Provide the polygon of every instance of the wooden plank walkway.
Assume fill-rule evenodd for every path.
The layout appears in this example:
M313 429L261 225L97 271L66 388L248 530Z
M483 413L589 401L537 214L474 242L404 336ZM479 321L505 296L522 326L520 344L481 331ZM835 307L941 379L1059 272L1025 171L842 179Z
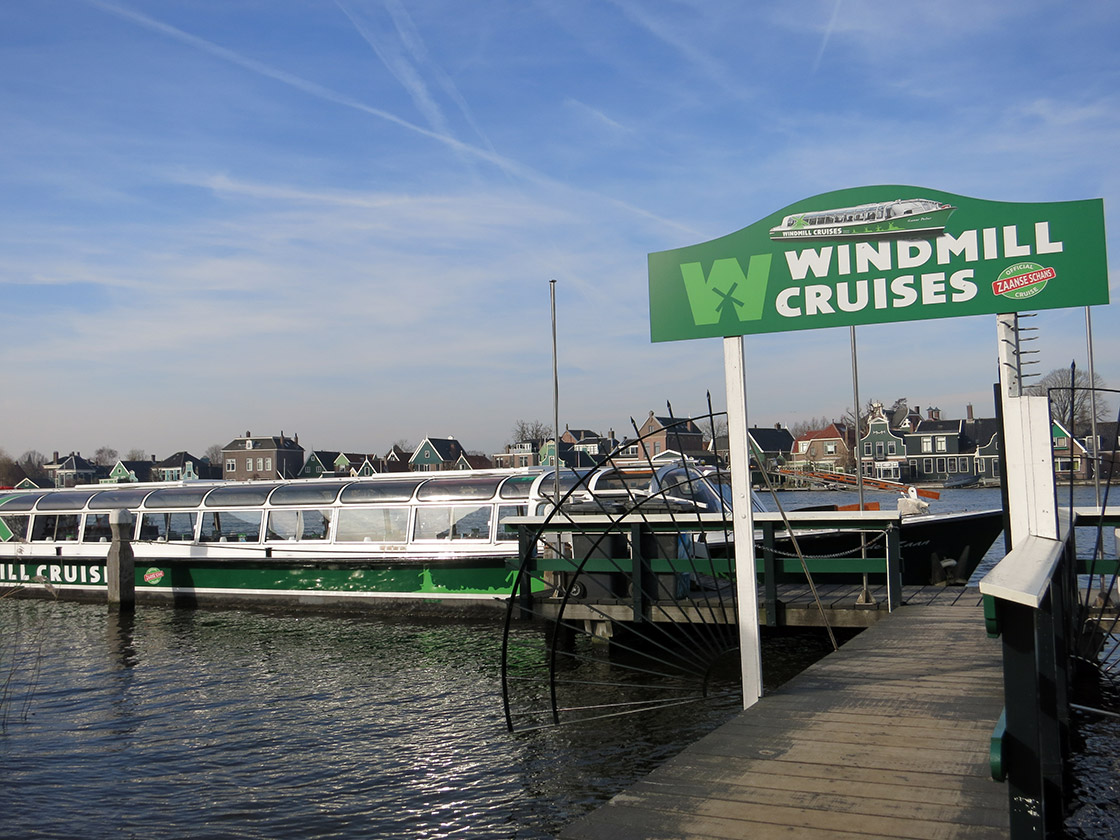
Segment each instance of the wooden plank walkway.
M562 840L708 840L714 838L1004 838L1008 831L1007 787L989 778L988 741L1003 705L1001 645L986 636L980 607L958 606L908 606L894 612L649 775L646 779L562 831Z

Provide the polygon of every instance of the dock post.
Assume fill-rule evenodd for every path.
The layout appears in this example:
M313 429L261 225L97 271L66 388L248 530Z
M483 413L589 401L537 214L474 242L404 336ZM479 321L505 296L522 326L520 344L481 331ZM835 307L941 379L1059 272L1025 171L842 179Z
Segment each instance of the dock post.
M119 509L110 512L109 519L112 536L112 540L107 559L107 576L108 602L110 607L124 611L132 611L135 605L135 570L134 557L131 545L131 535L133 520L132 514L128 510Z

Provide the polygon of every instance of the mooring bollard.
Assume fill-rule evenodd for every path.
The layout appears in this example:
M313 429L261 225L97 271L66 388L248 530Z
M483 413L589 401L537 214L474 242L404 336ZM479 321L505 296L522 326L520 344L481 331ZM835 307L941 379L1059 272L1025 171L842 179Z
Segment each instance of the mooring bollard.
M121 509L110 511L109 518L112 540L107 559L107 572L108 602L111 608L131 611L135 605L135 567L131 541L133 518L129 511Z

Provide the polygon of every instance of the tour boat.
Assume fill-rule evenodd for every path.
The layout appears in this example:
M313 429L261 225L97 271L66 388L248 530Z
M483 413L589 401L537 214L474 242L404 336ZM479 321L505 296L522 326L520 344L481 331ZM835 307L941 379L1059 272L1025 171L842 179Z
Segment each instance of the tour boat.
M705 513L729 512L715 474L677 465L628 469L612 466L581 472L545 468L429 473L393 473L369 477L315 480L183 482L50 489L0 494L0 590L15 588L67 598L91 600L106 598L106 561L113 538L110 513L127 509L133 522L121 536L130 543L135 564L136 599L191 605L258 603L334 608L378 603L411 609L493 606L509 596L519 565L517 529L506 523L511 517L549 513L558 488L565 509L640 510L650 497ZM924 517L932 527L921 540L943 543L953 536L970 544L988 541L972 548L973 566L998 534L947 528L948 518ZM909 556L903 524L903 563L917 567L925 563L930 547L915 545ZM547 585L537 582L537 593L548 596Z
M803 212L785 216L780 224L770 230L771 240L870 239L886 237L929 237L943 232L948 218L956 207L929 199L914 198L872 203L850 207Z

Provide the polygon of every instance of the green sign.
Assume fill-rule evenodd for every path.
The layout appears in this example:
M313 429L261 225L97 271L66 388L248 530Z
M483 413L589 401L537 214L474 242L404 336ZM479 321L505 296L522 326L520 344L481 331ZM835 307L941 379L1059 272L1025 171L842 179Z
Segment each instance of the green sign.
M1104 304L1109 303L1103 205L1101 199L1052 203L1008 203L980 200L914 186L871 186L826 193L795 203L739 231L706 243L648 255L652 341L728 336Z

